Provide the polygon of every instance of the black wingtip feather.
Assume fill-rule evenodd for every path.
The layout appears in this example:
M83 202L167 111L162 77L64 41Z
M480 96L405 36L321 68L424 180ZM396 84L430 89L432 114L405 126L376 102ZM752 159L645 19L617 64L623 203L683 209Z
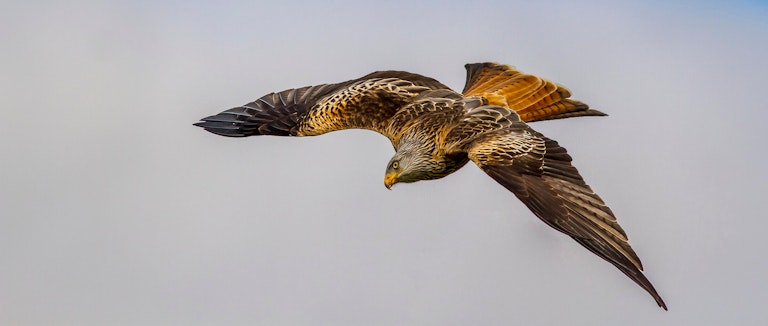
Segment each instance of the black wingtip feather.
M300 120L316 101L324 97L328 94L349 83L349 82L338 84L327 84L286 90L279 93L270 93L250 103L224 111L218 114L206 117L193 124L215 134L230 137L243 137L259 135L294 136Z
M207 131L218 135L230 137L244 137L250 135L245 132L247 129L243 128L243 123L240 121L228 119L219 114L219 115L204 118L199 122L192 124L195 126L203 128Z

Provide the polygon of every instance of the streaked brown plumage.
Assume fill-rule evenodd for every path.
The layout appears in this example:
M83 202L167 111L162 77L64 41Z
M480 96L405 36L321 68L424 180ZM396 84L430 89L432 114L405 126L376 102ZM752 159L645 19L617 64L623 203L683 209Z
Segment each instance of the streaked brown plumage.
M412 73L397 71L381 71L350 81L299 88L266 95L251 103L204 118L195 125L222 136L241 137L257 135L310 136L344 129L357 128L373 130L389 138L396 152L387 166L384 185L388 188L397 183L441 178L455 171L471 160L490 176L517 196L534 214L551 227L568 235L592 252L611 263L651 294L659 305L666 310L666 305L642 271L640 260L629 244L625 232L618 224L612 212L582 179L564 148L529 127L525 122L581 116L605 115L581 102L569 99L571 93L565 88L532 75L526 75L509 66L492 63L467 64L467 80L462 95L433 79Z

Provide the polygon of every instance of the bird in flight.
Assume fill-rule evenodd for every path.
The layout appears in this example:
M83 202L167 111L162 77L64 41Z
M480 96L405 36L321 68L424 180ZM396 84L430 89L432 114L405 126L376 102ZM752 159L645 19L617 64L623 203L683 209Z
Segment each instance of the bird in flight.
M596 255L611 263L649 293L661 308L668 308L649 280L644 276L641 261L628 242L628 238L610 209L585 182L571 162L571 156L556 142L529 127L528 122L583 116L601 116L606 115L570 98L570 91L564 87L532 75L525 74L508 65L493 63L466 64L467 76L464 90L459 94L434 79L404 71L378 71L360 78L339 83L304 87L268 94L252 102L202 119L195 125L215 134L231 137L266 135L287 136L312 136L345 129L370 129L390 139L396 152L387 165L383 184L389 189L395 184L442 178L454 172L471 161L518 198L540 219L549 226L567 235Z

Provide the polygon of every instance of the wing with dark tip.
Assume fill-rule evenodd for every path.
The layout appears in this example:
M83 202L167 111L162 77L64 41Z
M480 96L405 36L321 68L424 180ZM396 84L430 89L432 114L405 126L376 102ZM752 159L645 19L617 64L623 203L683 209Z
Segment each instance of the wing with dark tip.
M463 94L468 97L473 96L483 97L488 100L488 104L508 107L517 112L522 120L528 122L553 119L557 119L580 116L603 116L607 114L589 108L587 104L569 99L571 93L567 88L535 76L522 73L511 66L494 63L477 63L466 65L467 77Z
M652 295L661 308L667 309L665 304L651 283L643 274L641 261L629 244L625 232L617 222L613 213L602 200L583 180L576 168L572 166L570 155L556 141L546 138L520 121L512 121L508 126L478 134L464 145L470 159L491 177L513 193L538 217L548 225L569 236L586 248L615 266Z
M326 84L286 90L278 93L270 93L250 103L224 111L218 114L204 118L195 125L222 136L241 137L258 135L301 136L317 135L337 130L356 128L373 130L384 134L390 119L398 109L410 103L414 97L427 90L446 89L448 88L431 78L405 72L391 71L382 71L373 73L358 79L335 84Z
M218 135L233 137L241 137L259 135L295 136L297 132L297 123L318 100L346 86L342 84L324 84L288 90L277 93L270 93L250 103L224 111L218 114L201 119L203 121L193 124Z

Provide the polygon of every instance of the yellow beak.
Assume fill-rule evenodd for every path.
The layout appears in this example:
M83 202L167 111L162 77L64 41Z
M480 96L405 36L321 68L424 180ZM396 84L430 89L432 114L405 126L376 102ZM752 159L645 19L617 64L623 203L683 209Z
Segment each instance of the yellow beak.
M385 175L384 184L386 188L391 190L392 184L393 186L396 182L396 181L398 174L394 173L389 173Z

